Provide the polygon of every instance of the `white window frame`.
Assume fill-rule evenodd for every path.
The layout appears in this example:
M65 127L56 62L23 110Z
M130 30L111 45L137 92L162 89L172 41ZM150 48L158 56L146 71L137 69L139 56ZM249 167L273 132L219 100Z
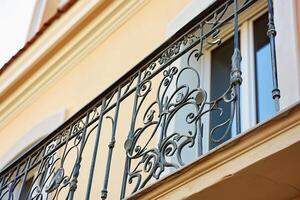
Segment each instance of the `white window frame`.
M240 101L242 111L241 114L241 128L243 132L253 127L257 124L257 118L256 95L256 84L255 82L256 78L254 41L254 31L253 27L254 21L261 17L262 15L266 14L266 5L254 13L256 14L252 14L247 18L240 21L239 33L240 39L240 46L242 57L241 67L243 82L241 86L241 90ZM203 88L206 90L209 100L211 96L210 92L211 84L211 55L212 51L220 47L217 46L211 47L207 45L204 49L202 60L200 64L202 66L200 70L201 77L203 81L202 84ZM203 152L206 153L209 151L209 137L207 133L203 139ZM221 36L223 42L227 41L229 38L233 37L233 30L229 29L224 31L226 33ZM206 126L205 132L208 133L209 131L209 126ZM231 137L233 138L236 137L236 133L232 133ZM209 116L205 120L209 125ZM249 12L251 13L251 9Z
M62 124L64 123L67 118L67 111L65 108L61 108L63 109L60 109L55 112L51 113L35 125L20 138L19 138L16 142L0 159L1 161L0 166L0 170L2 170L6 167L16 159L23 153L37 143L46 137L53 131L57 128Z
M241 113L241 127L243 132L253 127L257 124L256 113L256 92L255 77L255 62L254 41L253 22L267 12L267 1L258 1L257 3L239 16L240 50L241 48L242 58L241 67L243 82L241 86L241 108L244 110ZM210 99L211 69L211 52L219 46L213 46L205 45L204 48L203 55L199 61L199 66L198 71L201 77L201 86L207 93L209 99ZM177 28L174 23L177 19L180 24L187 19L181 19L185 12L190 11L190 12L195 11L195 5L202 4L195 0L191 2L188 8L181 12L179 14L170 24L167 29L167 36L171 36ZM202 145L203 154L209 153L209 134L203 134ZM220 38L225 41L233 36L233 27L221 31ZM203 123L209 124L209 115L207 115L202 118ZM204 133L209 133L209 126L205 126ZM206 6L210 5L208 1L204 3ZM231 136L234 138L235 134Z
M298 44L299 38L297 28L297 17L296 0L283 0L285 1L276 0L274 3L274 18L277 32L276 41L277 68L278 74L279 88L281 92L280 105L281 110L286 108L294 104L300 100L300 62ZM175 33L182 27L210 5L214 3L217 0L191 0L169 23L167 26L166 33L167 38L168 38ZM255 3L254 8L256 9L251 9L252 13L262 9L267 7L267 0L260 0ZM286 52L289 52L289 58L286 57ZM244 71L244 81L246 77L245 75L246 71ZM244 59L252 59L245 56ZM238 21L242 21L240 17Z

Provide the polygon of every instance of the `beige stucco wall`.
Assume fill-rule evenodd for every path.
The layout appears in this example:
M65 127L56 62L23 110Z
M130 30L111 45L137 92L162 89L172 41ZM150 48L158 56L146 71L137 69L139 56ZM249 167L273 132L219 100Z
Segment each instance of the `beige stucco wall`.
M174 2L173 0L153 0L148 3L105 40L97 46L86 56L78 62L73 63L72 67L63 74L56 80L36 95L35 98L28 103L24 109L3 125L0 133L1 137L6 139L0 140L0 158L5 158L8 151L14 151L14 147L19 141L27 133L37 124L51 114L63 109L67 110L67 118L71 116L105 89L117 79L162 43L166 40L166 29L167 25L190 0L182 0ZM80 199L84 198L90 163L94 142L93 138L86 148L89 154L84 156L79 185L78 194L76 198ZM96 190L91 198L94 199L99 198L100 186L103 181L105 162L100 162L106 158L107 152L107 148L101 152L98 162L97 170L94 177L98 177L95 181ZM110 185L114 186L115 183L121 183L123 171L118 169L120 164L123 168L123 160L118 160L112 164L115 172L112 176ZM117 155L124 155L123 143L128 133L129 128L126 124L120 127L119 132L125 131L121 139L119 139L114 152ZM107 146L110 138L110 134L105 134L100 146ZM119 199L119 190L110 196L111 199ZM71 169L75 157L70 156L70 165L64 167ZM128 118L127 112L123 112L119 118ZM109 124L102 129L110 130L111 125ZM62 52L55 51L52 56L56 56ZM23 141L24 145L33 141ZM24 81L30 80L30 75ZM80 192L82 188L84 192ZM62 50L64 45L61 45Z
M29 105L3 128L0 134L7 139L0 141L0 155L2 156L14 143L19 138L27 131L50 113L54 112L65 107L68 111L68 116L72 115L111 84L115 80L127 71L163 42L166 39L165 34L167 24L190 0L182 0L175 3L170 0L162 1L156 0L149 3L107 39L93 50L90 54L78 63L75 63L71 70L66 73L57 81L51 84L51 86L44 91ZM163 15L157 14L162 12Z

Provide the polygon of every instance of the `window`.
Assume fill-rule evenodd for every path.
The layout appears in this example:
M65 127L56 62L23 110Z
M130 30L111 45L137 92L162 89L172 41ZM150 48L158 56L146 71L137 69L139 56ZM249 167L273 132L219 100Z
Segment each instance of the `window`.
M241 132L244 132L258 123L263 122L275 114L275 105L272 96L273 83L272 82L272 71L270 61L270 52L269 39L267 35L267 26L268 22L267 9L267 1L259 1L246 11L239 15L239 43L242 56L241 68L243 81L240 89L241 127ZM222 41L219 45L212 45L205 42L203 48L203 54L198 61L189 65L197 70L200 76L200 87L207 92L208 99L213 100L220 96L228 89L230 81L231 65L231 58L233 54L233 23L228 23L223 26L214 38L211 36L205 40L218 42L219 37ZM202 133L198 136L198 146L191 147L189 150L183 150L186 160L194 160L196 156L196 151L200 155L204 154L231 138L236 136L236 123L234 118L228 134L224 135L226 126L214 130L213 139L221 139L217 141L213 141L210 131L217 125L227 120L231 112L232 104L221 102L219 106L223 108L223 116L218 112L211 112L200 119L203 126L199 125L199 129ZM167 31L170 35L177 30L181 22L180 17L184 17L186 12L200 12L196 8L197 2L192 0L192 3L170 23ZM184 54L174 65L185 67L187 57ZM199 45L189 51L189 53L200 49ZM175 129L180 126L180 122L174 124Z
M257 123L262 122L269 118L275 114L275 105L272 99L272 74L269 39L266 35L267 31L268 15L263 13L244 21L240 26L240 47L243 60L241 68L243 80L241 91L241 110L242 132L253 126ZM234 49L232 31L227 35L222 36L229 39L224 39L220 45L211 49L208 47L203 57L204 61L204 70L199 70L206 82L204 85L205 89L208 93L211 100L215 99L223 94L229 86L231 67L231 59ZM208 143L204 152L214 148L225 141L235 136L235 122L233 122L230 134L223 136L226 126L219 128L214 131L214 139L221 139L217 142L214 142L211 135L206 136L204 143ZM206 132L210 132L212 128L226 120L230 114L231 104L221 102L219 106L223 108L222 117L219 112L211 112L208 120L210 125L209 129L206 129ZM204 77L206 76L210 77L209 79Z
M251 8L239 16L239 42L242 59L241 68L243 81L241 87L240 93L241 123L241 131L243 132L254 126L258 123L263 122L275 114L275 105L272 98L272 71L270 61L270 54L269 39L267 36L267 25L268 21L267 10L267 3L263 1L259 1ZM197 62L190 65L197 70L200 76L200 87L206 91L209 99L213 100L222 95L228 88L230 83L231 63L231 58L233 54L233 27L231 22L222 27L218 37L223 41L218 45L212 45L205 43L203 49L203 54ZM236 123L234 118L228 134L224 136L226 126L214 130L213 139L210 131L217 125L225 121L229 118L232 108L230 103L221 102L219 106L223 108L223 113L220 117L220 112L210 112L207 116L203 116L201 120L204 126L199 129L203 129L203 135L199 136L198 141L202 141L202 143L188 150L183 151L187 160L194 160L197 152L202 152L197 155L204 154L231 138L236 136ZM167 32L170 34L175 31L178 24L182 21L177 18L170 24ZM187 58L184 56L174 63L178 66L184 66ZM196 10L191 6L186 8L185 12ZM189 53L200 47L199 45L189 51ZM174 123L176 128L181 123ZM206 40L213 41L212 37ZM178 16L184 16L182 13Z
M269 40L266 34L267 30L267 26L268 20L267 15L263 15L263 16L253 22L254 32L254 48L255 60L256 92L256 99L257 113L256 111L257 122L261 122L265 120L271 116L275 114L275 105L272 99L272 93L271 95L272 87L272 70L270 50L270 45Z
M230 84L231 63L231 59L233 52L234 48L233 43L233 38L230 38L222 44L217 48L211 51L211 68L210 73L211 71L210 78L210 99L213 100L219 97L229 88ZM220 112L210 112L210 131L214 127L223 122L227 119L230 114L231 109L231 105L227 103L221 102L219 106L223 108L223 115L220 116ZM225 129L223 128L219 128L214 132L214 137L221 138ZM210 149L216 147L218 143L210 142ZM230 139L230 135L226 135L220 142L226 141L226 140Z

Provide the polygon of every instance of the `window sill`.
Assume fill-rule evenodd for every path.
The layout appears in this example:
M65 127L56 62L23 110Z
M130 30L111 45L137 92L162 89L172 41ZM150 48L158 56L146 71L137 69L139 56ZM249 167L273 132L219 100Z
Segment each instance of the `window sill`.
M279 170L289 163L294 163L288 165L291 169L286 170L281 174L281 178L285 177L287 183L276 184L272 185L266 183L268 188L264 192L268 195L276 195L276 185L280 187L279 194L288 196L298 195L300 188L300 176L287 177L298 173L294 170L300 167L300 160L294 158L296 152L300 152L300 101L289 108L282 111L269 120L256 126L235 138L224 143L207 154L200 157L197 160L138 192L128 197L129 200L138 199L199 199L199 197L212 197L209 199L218 199L217 195L224 195L221 191L227 191L228 199L233 199L233 193L225 188L230 188L235 191L240 191L235 185L242 187L243 184L236 184L239 183L253 184L257 185L256 181L263 185L264 180L270 179L271 181L277 177L271 177L260 179L258 175L250 178L244 174L259 174L261 170L265 169L266 171ZM263 199L264 197L254 189L259 187L252 187L247 191L253 195L259 195ZM285 161L276 164L276 160L282 161L283 158ZM298 185L293 184L293 177ZM282 199L282 195L277 197ZM256 171L252 169L257 167ZM217 192L213 190L218 188Z

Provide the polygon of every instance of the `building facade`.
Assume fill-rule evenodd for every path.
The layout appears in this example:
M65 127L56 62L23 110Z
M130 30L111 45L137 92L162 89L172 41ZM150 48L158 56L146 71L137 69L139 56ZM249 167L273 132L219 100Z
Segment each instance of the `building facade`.
M32 39L7 63L0 70L0 160L0 199L192 199L291 199L296 200L300 198L300 162L298 158L300 151L300 73L299 69L300 21L300 2L296 0L180 0L132 0L43 1L45 8L38 16L45 22L36 34L37 25L30 32Z

